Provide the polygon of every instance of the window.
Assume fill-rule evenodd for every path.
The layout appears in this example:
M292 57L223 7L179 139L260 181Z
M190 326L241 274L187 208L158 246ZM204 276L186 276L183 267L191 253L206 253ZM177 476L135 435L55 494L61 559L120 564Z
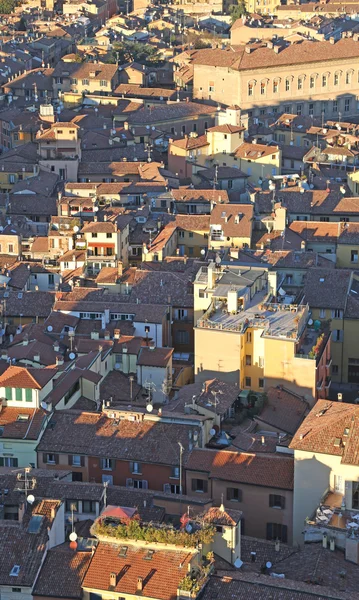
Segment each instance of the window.
M245 387L251 387L251 377L245 377Z
M176 484L169 484L169 487L170 493L175 494L180 494L181 492L181 490L180 485Z
M105 80L100 80L100 87L107 87L107 81Z
M83 501L82 502L82 512L87 513L96 513L96 502L94 501L85 500Z
M325 318L326 314L326 310L324 309L320 309L319 313L319 317L321 318Z
M1 466L8 467L18 467L18 459L16 458L4 457L0 457L0 468Z
M246 337L247 342L251 343L252 341L252 336L251 332L247 332Z
M92 238L97 238L98 237L97 233L94 233L94 231L91 235Z
M21 593L21 588L13 587L12 590L13 593Z
M332 375L337 375L339 371L338 365L333 365L332 363Z
M314 103L310 103L309 106L309 115L312 116L314 115Z
M267 534L266 536L267 540L275 540L277 539L284 543L288 542L287 541L287 526L285 525L274 523L267 523Z
M48 274L48 284L50 285L54 285L54 274Z
M89 84L89 80L87 79L82 79L82 85L84 86L88 86Z
M296 111L296 112L299 117L302 113L303 105L301 104L297 104Z
M358 263L358 251L356 250L352 250L351 253L351 262L354 263Z
M215 86L214 81L210 81L209 84L209 92L214 92L215 90Z
M248 96L253 96L253 85L254 84L250 83L248 85Z
M227 488L227 499L228 501L237 502L241 502L242 500L242 490L238 488Z
M333 332L333 336L332 338L334 342L342 342L343 340L343 331L341 330L334 330Z
M16 401L20 401L21 403L22 399L22 389L20 388L15 388L15 399Z
M337 113L338 111L338 101L334 100L336 101L333 101L333 109L332 109L334 113Z
M14 245L12 244L8 244L8 251L9 253L13 253L14 251Z
M44 455L44 462L47 464L56 464L56 455L51 453L49 453Z
M72 455L71 458L71 462L72 466L74 466L78 467L82 466L81 456L79 455Z
M336 87L339 83L339 75L340 74L336 73L334 75L334 84Z
M352 76L352 71L348 71L346 74L346 83L348 86L351 82Z
M327 75L322 75L322 87L326 87L327 85Z
M309 85L310 89L313 89L315 86L315 77L313 76L310 77Z
M133 480L133 485L134 489L148 489L148 484L147 480Z
M266 84L265 82L261 82L261 84L260 91L261 95L265 95L266 91Z
M258 384L259 388L263 389L264 387L264 380L263 378L259 378L258 380Z
M277 80L274 80L273 83L273 93L277 93L279 88L279 85Z
M175 340L176 344L181 345L185 345L189 344L189 332L185 330L177 330L175 333Z
M108 239L112 238L112 233L110 232L108 233L106 233L106 238Z
M197 492L206 493L208 489L208 483L206 480L200 479L192 479L192 491Z
M251 355L246 355L246 366L251 366Z
M15 174L9 174L9 182L10 184L14 184L15 182Z
M141 463L137 462L131 462L130 465L130 469L133 474L140 474L142 471L141 467Z
M12 400L12 388L6 387L5 390L5 396L7 400Z
M83 476L82 472L72 472L72 480L73 482L76 481L82 482L83 480Z
M269 494L269 505L271 508L284 509L285 507L285 497L280 495L273 494Z
M115 461L113 459L105 458L103 459L101 459L101 469L104 470L113 470L115 465L114 466Z
M285 90L286 92L290 91L290 80L288 79L286 79L285 84ZM289 110L287 111L285 107L285 112L290 112Z
M333 309L332 312L332 318L342 318L343 316L343 311L339 309Z
M66 500L65 507L65 511L68 512L78 512L79 508L78 501L72 500Z
M171 476L173 478L179 479L180 475L180 471L179 467L172 467Z
M181 130L183 134L186 133L186 127L184 124L181 128Z
M350 110L350 100L348 97L346 100L345 98L344 110L345 112L349 112Z
M301 78L298 78L297 86L298 90L302 90L303 88L303 78L299 77Z

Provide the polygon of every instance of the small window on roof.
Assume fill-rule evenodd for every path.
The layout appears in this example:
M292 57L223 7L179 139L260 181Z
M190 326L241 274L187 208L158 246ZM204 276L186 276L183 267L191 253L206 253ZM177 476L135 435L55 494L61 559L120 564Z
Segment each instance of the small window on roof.
M43 516L41 515L35 515L33 516L32 516L29 522L28 529L28 533L33 533L35 534L39 532L43 520Z
M154 554L154 550L150 549L149 549L144 557L145 560L152 560Z
M19 292L18 295L18 299L21 299L23 297L23 293L21 292Z
M11 570L10 572L10 576L18 576L20 571L20 566L18 565L14 565Z
M119 554L119 557L126 557L128 548L128 546L121 546Z
M19 414L17 417L17 421L24 422L28 421L29 419L29 415L27 414Z

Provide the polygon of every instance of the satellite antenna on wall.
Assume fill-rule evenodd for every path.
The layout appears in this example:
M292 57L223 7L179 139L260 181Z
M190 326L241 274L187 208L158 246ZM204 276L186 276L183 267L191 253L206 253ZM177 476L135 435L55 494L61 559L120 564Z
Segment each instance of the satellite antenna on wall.
M150 403L149 402L146 406L146 409L150 414L153 410L153 405Z
M310 326L313 325L313 319L309 319L308 321L308 325Z
M41 408L45 410L48 410L48 406L47 403L43 401L42 403L41 401Z
M53 329L52 325L48 325L47 327L47 331L51 333L53 330Z
M242 568L243 562L241 559L237 558L234 563L234 566L238 569Z
M70 360L74 360L76 358L76 354L74 352L70 352L69 356Z
M77 540L77 536L78 537L76 532L74 531L70 533L69 537L70 541L75 542Z
M210 433L211 436L214 436L216 434L216 430L213 428L211 428L209 433Z
M272 563L269 561L267 561L266 564L266 568L269 569L272 567Z
M31 495L27 496L27 502L31 505L35 502L35 498L34 495L30 494Z

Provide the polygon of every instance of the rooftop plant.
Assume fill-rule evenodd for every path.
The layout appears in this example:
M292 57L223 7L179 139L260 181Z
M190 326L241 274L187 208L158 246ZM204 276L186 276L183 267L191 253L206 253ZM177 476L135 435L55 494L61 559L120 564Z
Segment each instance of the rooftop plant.
M169 544L185 547L194 548L199 544L208 544L212 542L215 532L214 527L206 526L191 533L181 530L177 530L172 527L166 526L155 526L150 523L148 524L141 523L137 520L132 520L127 523L110 524L103 521L97 522L94 527L94 533L118 539L122 539Z

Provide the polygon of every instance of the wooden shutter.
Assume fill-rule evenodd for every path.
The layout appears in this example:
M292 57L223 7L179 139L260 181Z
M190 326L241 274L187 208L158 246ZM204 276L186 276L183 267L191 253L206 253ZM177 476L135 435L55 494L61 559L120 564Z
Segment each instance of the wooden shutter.
M71 465L73 464L73 457L72 455L68 455L68 464Z
M207 493L208 489L208 483L205 479L203 482L203 492L206 493Z
M228 501L232 500L232 488L227 488L227 499Z
M148 489L148 481L146 480L142 480L142 489Z
M269 507L273 507L274 505L274 496L275 495L271 494L269 496Z
M284 509L285 507L285 497L283 496L281 496L281 508Z
M166 493L171 493L171 488L170 484L167 483L163 485L163 491Z
M58 464L59 462L59 456L58 454L54 454L55 464Z
M47 453L43 453L43 461L46 465L47 461Z
M131 478L127 478L126 481L126 487L133 487L133 479Z
M192 479L192 491L196 491L197 489L197 481L196 479Z
M85 465L85 458L86 457L82 456L81 455L80 460L81 467L84 467Z

